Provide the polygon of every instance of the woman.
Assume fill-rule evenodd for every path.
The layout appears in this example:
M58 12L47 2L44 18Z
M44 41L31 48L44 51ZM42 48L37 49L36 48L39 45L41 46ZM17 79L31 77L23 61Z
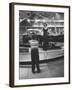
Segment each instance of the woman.
M42 28L43 32L43 50L47 50L48 46L48 28L46 23L45 22L43 29Z

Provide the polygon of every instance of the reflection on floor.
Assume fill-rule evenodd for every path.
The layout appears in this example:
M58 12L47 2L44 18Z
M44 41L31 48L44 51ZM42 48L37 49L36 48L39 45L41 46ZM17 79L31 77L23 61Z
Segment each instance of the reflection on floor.
M33 74L31 70L31 65L24 65L20 66L19 73L19 79L31 79L35 78L33 79L38 78L46 78L59 77L64 77L64 58L63 57L56 60L49 61L48 63L44 63L40 64L40 67L41 71L42 72Z

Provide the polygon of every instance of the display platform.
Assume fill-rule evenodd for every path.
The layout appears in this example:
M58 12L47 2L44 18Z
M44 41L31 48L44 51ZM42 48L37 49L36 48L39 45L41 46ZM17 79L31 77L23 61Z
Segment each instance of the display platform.
M49 50L45 51L40 48L39 49L39 54L40 62L45 62L51 60L55 60L53 59L59 58L64 56L64 48L58 49L53 50L55 49L51 50ZM21 53L20 52L19 59L20 64L30 64L31 62L31 48L29 48L29 52L25 53Z

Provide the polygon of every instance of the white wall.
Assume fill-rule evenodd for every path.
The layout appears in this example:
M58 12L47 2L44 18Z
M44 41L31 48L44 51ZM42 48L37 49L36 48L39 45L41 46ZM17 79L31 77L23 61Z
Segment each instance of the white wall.
M0 90L4 90L2 89L6 90L13 89L8 86L9 76L9 2L17 2L32 3L49 4L64 5L70 5L71 7L71 12L72 10L72 0L0 0ZM19 90L23 89L22 90L24 89L31 90L43 89L42 90L46 89L47 90L47 89L52 90L52 89L55 90L53 89L58 90L62 90L60 89L67 90L71 90L72 89L72 85L55 85L51 86L46 86L32 87L17 88L13 88L17 90L19 89ZM72 67L72 61L71 63L71 69ZM71 14L72 16L72 11ZM71 20L72 22L72 17ZM72 35L72 30L71 33ZM72 71L71 74L72 76Z

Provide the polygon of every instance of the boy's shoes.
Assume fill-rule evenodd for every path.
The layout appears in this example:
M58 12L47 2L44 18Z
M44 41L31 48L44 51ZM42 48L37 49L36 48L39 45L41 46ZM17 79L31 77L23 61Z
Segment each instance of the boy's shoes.
M35 71L32 71L32 73L35 73Z
M37 70L37 74L38 73L42 72L40 71L42 70ZM36 72L34 71L31 72L35 74Z
M41 71L42 70L38 70L37 73L40 73Z

